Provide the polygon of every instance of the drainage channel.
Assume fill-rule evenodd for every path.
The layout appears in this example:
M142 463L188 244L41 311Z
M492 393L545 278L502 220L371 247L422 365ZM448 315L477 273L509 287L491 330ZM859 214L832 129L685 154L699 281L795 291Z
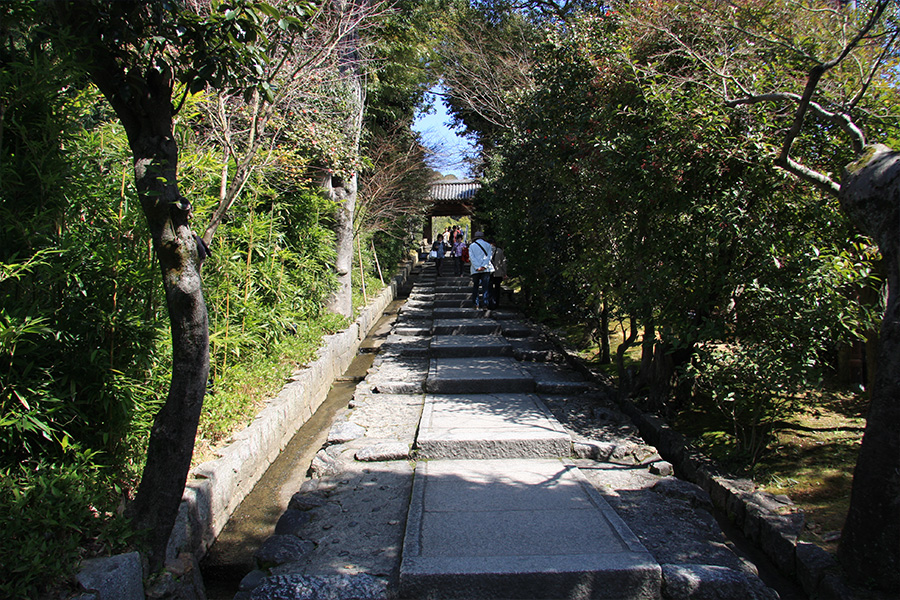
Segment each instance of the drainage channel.
M253 554L273 532L278 519L286 509L291 497L307 478L308 467L316 453L324 444L329 430L339 412L347 407L357 385L366 375L382 342L387 336L404 300L400 299L391 303L366 339L361 344L359 352L345 373L335 380L325 400L315 413L298 431L235 511L201 563L201 568L208 600L231 600L237 592L240 582L245 575L255 568Z

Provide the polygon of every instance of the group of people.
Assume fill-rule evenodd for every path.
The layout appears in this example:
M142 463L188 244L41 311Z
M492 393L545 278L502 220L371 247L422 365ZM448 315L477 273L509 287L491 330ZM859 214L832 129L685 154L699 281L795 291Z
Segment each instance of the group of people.
M444 238L444 234L439 234L432 246L430 255L435 261L437 276L441 275L443 260L448 252L453 260L455 274L460 277L467 264L473 283L473 301L477 309L493 309L499 307L502 281L507 277L507 266L505 254L497 242L485 239L484 233L480 231L476 232L470 245L466 245L463 234L457 226L446 231L447 242Z

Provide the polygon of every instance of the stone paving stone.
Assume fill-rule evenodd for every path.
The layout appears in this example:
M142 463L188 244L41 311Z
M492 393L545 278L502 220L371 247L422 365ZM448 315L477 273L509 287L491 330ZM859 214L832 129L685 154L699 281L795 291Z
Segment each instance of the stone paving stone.
M502 335L509 338L528 338L532 336L533 332L531 326L523 322L512 319L506 319L497 321L500 325Z
M423 391L423 384L428 372L428 360L414 357L401 357L388 360L376 360L366 380L369 385L381 393L415 394Z
M506 357L474 357L470 358L432 358L425 386L426 391L434 393L485 393L530 392L535 390L534 379L523 370L515 359Z
M433 460L417 465L400 573L400 597L421 598L659 598L662 570L625 525L571 463L560 460Z
M487 459L497 458L556 457L570 456L571 440L568 434L537 397L531 394L472 394L468 395L427 395L416 441L417 452L420 457L428 459L450 458Z
M431 339L429 356L437 358L484 356L512 356L512 347L506 339L500 336L484 335L449 335L439 336L435 335Z
M492 319L482 317L478 319L437 319L433 321L432 332L435 335L495 335L501 332L500 324L496 321Z
M432 320L432 308L405 307L400 310L400 317L406 320Z
M435 302L442 301L462 301L471 300L471 291L467 292L443 292L439 293L435 292L433 297Z
M544 363L527 362L522 364L522 368L534 378L537 391L542 393L567 394L583 392L595 388L594 384L585 381L581 374L564 364Z
M433 310L433 316L436 320L459 319L470 319L479 318L484 315L483 311L472 308L457 307L453 308L435 307Z
M424 320L421 324L415 325L410 324L398 325L393 329L393 333L400 336L412 336L416 337L430 334L432 329L431 323Z
M433 308L473 308L474 304L469 296L469 299L450 300L441 300L435 299L433 302Z

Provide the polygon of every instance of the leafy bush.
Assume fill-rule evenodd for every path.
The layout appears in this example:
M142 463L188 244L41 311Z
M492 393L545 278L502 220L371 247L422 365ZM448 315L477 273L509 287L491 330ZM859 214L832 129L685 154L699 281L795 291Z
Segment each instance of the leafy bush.
M65 586L87 551L93 554L106 554L123 551L131 540L127 522L116 513L119 488L95 465L96 459L90 453L77 452L69 448L71 464L54 464L43 461L0 469L0 597L11 599L35 599Z

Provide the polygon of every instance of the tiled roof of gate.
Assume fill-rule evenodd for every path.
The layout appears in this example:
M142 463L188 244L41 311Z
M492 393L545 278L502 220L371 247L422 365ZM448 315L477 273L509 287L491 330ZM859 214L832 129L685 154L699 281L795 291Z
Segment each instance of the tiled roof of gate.
M442 181L431 184L430 195L433 200L438 203L464 202L470 200L481 187L481 183L475 180L457 180L455 181Z

